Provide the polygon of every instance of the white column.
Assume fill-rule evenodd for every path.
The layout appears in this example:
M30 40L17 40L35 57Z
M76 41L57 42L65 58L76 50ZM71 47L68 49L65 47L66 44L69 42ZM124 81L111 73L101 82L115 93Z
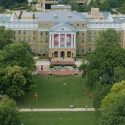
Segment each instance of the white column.
M60 49L60 34L58 34L59 36L59 46L58 46Z
M53 37L51 33L51 49L52 47L52 41Z
M74 33L74 48L76 48L76 33Z
M58 58L60 58L60 51L58 51Z
M71 33L71 48L75 48L73 46L73 33Z
M66 40L67 34L65 34L65 48L67 48L67 42L66 44L67 41Z
M74 47L74 32L73 34L73 49Z
M54 34L52 34L52 48L54 48Z
M51 33L49 33L49 48L51 48Z

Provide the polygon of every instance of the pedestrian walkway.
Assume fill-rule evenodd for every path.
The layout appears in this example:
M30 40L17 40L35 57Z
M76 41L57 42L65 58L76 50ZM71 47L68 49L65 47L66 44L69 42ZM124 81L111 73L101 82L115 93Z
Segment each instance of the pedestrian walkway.
M30 108L32 109L28 108L22 108L18 110L21 112L91 112L95 111L95 108Z

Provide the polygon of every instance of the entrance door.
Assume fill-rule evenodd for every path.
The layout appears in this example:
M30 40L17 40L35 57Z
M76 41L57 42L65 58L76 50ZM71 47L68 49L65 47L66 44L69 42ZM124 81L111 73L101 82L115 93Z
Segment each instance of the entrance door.
M67 57L70 58L71 56L71 52L69 50L67 53Z
M65 52L63 51L61 51L60 56L62 58L66 57L65 56Z

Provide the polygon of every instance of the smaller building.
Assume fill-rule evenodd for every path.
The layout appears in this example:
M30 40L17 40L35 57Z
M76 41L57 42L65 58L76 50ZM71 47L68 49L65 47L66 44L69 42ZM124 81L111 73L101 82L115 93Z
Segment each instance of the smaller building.
M38 0L37 4L36 5L36 9L38 10L42 10L43 12L48 9L50 9L48 10L52 9L51 6L54 5L58 5L61 0ZM84 5L82 4L87 3L91 0L77 0L75 1L79 4L77 5ZM56 9L57 9L57 8L56 7Z

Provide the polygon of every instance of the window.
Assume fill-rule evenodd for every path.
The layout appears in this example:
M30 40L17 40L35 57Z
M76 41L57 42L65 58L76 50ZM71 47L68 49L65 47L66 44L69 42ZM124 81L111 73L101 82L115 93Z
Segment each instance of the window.
M34 30L33 32L34 36L36 33Z
M26 34L25 30L24 32L23 30L23 34Z
M91 52L91 48L89 48L88 51Z
M30 42L30 36L28 36L28 42Z
M90 35L93 33L89 32L89 36Z
M46 37L48 34L48 32L46 32Z
M23 39L24 43L26 41L26 37L24 35Z

